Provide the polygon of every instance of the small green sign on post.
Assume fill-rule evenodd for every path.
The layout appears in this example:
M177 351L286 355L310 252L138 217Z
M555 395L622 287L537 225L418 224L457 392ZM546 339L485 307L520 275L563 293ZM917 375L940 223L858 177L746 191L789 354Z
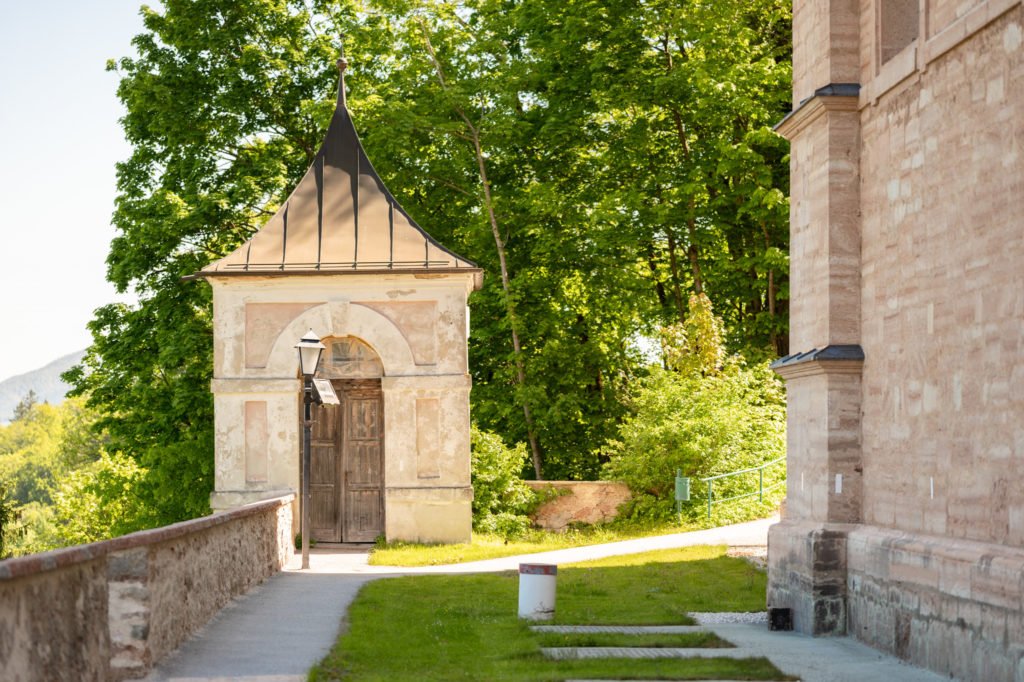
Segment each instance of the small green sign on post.
M681 469L677 469L675 480L675 498L677 514L681 516L681 510L682 502L688 502L690 499L690 478L682 476Z

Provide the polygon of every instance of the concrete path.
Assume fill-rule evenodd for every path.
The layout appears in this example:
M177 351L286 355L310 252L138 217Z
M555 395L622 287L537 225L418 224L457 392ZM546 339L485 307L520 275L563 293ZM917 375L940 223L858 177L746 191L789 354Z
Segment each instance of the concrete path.
M218 682L228 680L244 680L256 682L298 682L306 680L309 669L327 654L337 637L345 612L363 584L371 580L372 576L325 574L285 570L232 602L195 635L155 668L146 679L154 681L195 682Z
M717 624L708 626L714 633L752 656L765 656L785 674L798 676L805 682L949 682L949 678L907 664L847 637L811 637L792 632L773 632L762 626L747 624Z
M562 564L659 549L705 544L726 544L732 546L765 546L768 527L778 519L769 519L727 527L454 565L413 568L371 566L367 563L368 549L313 549L310 571L298 571L298 556L288 568L230 604L195 635L161 663L145 678L153 682L224 682L228 680L258 682L299 682L306 679L307 671L328 653L339 633L346 610L362 586L370 580L393 575L478 573L516 570L521 562ZM941 678L905 665L846 638L831 639L811 638L789 633L771 633L762 625L709 626L723 637L739 645L738 638L767 655L784 673L800 675L805 682L886 681L938 682Z
M798 676L808 682L937 682L944 679L931 672L908 665L848 638L813 638L790 632L770 632L765 618L755 622L727 622L745 614L700 614L697 621L707 621L705 625L687 626L575 626L565 625L531 626L533 631L566 634L573 633L670 634L709 631L734 645L732 649L703 648L585 647L553 647L540 650L551 659L601 658L741 658L766 657L785 674Z
M311 570L317 573L390 575L399 574L405 575L429 573L451 574L495 572L518 569L519 563L526 562L564 564L655 550L698 545L718 545L760 547L766 546L768 528L778 521L776 517L746 523L706 530L666 535L524 555L441 566L411 567L372 566L367 563L368 553L338 552L327 550L315 550L311 552Z

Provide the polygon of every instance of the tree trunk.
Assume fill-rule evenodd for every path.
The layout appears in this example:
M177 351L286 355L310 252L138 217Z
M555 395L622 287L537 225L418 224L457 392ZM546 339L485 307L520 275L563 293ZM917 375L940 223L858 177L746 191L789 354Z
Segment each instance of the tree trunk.
M677 254L676 253L676 243L674 237L671 232L667 233L668 240L670 267L672 278L672 292L680 322L685 322L686 312L686 306L683 300L680 283L680 278Z
M510 279L508 271L505 246L496 217L482 146L480 131L472 122L460 106L452 105L455 112L466 126L478 166L478 172L483 192L484 203L499 259L503 296L510 327L518 392L523 411L535 474L538 481L543 478L541 453L529 404L524 391L526 384L525 365L519 336L515 307L510 294ZM448 90L444 72L434 50L425 21L420 20L427 49L442 89Z
M470 127L484 196L485 206L499 259L501 278L507 314L510 326L518 384L534 469L537 480L543 480L542 458L528 401L522 392L526 384L525 365L522 354L516 314L510 292L510 280L508 272L505 247L496 218L486 170L486 166L478 131L475 127Z

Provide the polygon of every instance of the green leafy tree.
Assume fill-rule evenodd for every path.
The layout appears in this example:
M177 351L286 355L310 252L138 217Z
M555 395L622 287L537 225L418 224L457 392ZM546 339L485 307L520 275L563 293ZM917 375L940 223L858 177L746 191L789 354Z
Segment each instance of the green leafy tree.
M206 513L212 482L212 318L209 286L180 279L239 245L269 218L314 156L333 107L339 37L344 33L351 68L349 104L369 155L402 204L441 242L482 265L489 275L474 297L470 358L474 420L509 442L529 443L533 476L592 479L601 471L600 446L628 414L627 391L645 372L640 340L683 318L689 293L705 293L724 317L726 346L755 357L786 350L787 143L769 130L789 106L788 3L783 0L723 0L717 3L568 0L311 0L169 0L160 10L143 9L145 31L134 40L137 56L111 62L126 111L123 123L133 154L118 166L117 236L108 258L108 276L120 291L136 291L139 304L105 306L90 324L94 342L84 363L67 376L103 417L95 426L109 433L109 449L133 457L145 474L134 490L162 523Z
M632 254L617 243L595 238L582 207L561 180L589 142L579 135L581 119L561 120L539 92L530 40L529 3L482 2L418 3L410 19L404 14L389 17L389 25L398 26L394 43L412 47L401 55L403 67L389 74L385 86L394 96L365 140L393 188L400 192L407 208L422 207L436 236L494 273L472 300L475 321L470 344L474 417L486 428L498 431L509 441L529 443L534 477L585 478L597 475L595 448L624 409L618 397L639 356L631 341L643 319L642 299L627 274ZM412 157L409 148L427 152Z
M34 501L46 504L50 503L50 492L54 481L64 469L58 453L60 440L63 432L63 410L59 407L34 402L27 406L20 416L5 427L0 427L0 481L4 481L13 500L20 506Z
M87 475L83 470L102 457L105 435L92 429L97 416L79 399L71 398L56 406L36 403L27 408L19 419L0 429L0 487L4 487L2 504L7 504L10 510L2 533L5 552L16 555L48 550L68 544L69 540L62 537L54 513L54 492L62 487L69 477Z
M207 285L181 281L255 232L311 159L320 140L334 48L329 39L310 34L310 15L297 3L266 3L255 0L187 2L172 0L161 11L143 7L145 32L134 39L137 56L109 63L121 77L118 94L127 111L122 124L134 151L117 169L118 196L113 221L119 232L108 256L108 277L121 292L132 290L140 297L137 306L114 304L100 308L90 326L94 341L82 365L64 375L103 417L96 426L109 434L111 448L135 459L143 473L130 490L157 514L153 522L168 523L208 513L213 479L213 406L208 384L212 373L211 295Z
M687 316L683 322L662 329L662 348L666 367L685 375L699 374L704 376L716 374L720 371L725 358L724 335L724 326L721 320L714 314L710 300L704 293L690 295Z
M6 487L0 482L0 559L6 558L9 554L11 541L13 540L12 527L19 519L19 514L14 501L10 499Z
M33 501L17 508L17 517L5 537L5 548L9 556L18 556L47 551L65 546L66 542L59 534L52 506Z
M53 509L55 525L64 545L81 544L116 537L131 532L151 527L157 523L153 510L146 505L145 496L137 494L137 488L146 483L146 472L131 458L117 453L110 455L103 453L98 460L66 475L55 490Z
M522 5L531 8L530 44L550 109L581 123L581 134L565 137L571 146L586 138L585 155L565 167L564 183L580 189L570 192L590 207L591 228L597 234L617 230L633 247L634 274L645 278L666 324L684 319L688 292L707 293L725 318L733 349L780 353L785 351L788 224L788 144L769 129L788 111L790 77L790 2L783 0L725 0L714 3L668 0L641 3L550 0Z

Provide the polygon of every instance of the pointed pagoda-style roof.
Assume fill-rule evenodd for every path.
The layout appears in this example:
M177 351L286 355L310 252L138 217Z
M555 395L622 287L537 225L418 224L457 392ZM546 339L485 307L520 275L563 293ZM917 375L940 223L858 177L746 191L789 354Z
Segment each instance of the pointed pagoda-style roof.
M343 58L338 61L339 79L337 106L323 142L311 166L282 207L258 232L233 252L203 268L195 277L231 275L276 275L361 274L400 272L425 273L472 272L476 289L481 285L482 271L474 264L442 246L413 220L388 190L370 162L361 144L346 104L344 74L347 63Z

